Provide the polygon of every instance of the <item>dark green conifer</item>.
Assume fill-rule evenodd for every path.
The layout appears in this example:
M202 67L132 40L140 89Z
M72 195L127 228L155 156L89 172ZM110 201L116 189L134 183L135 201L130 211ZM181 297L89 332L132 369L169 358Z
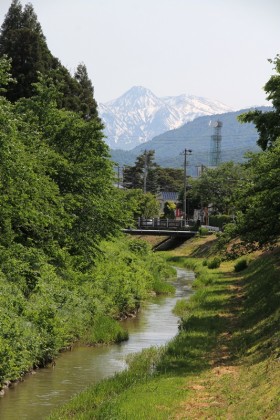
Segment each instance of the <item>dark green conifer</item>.
M40 25L38 21L32 5L28 4L23 10L19 0L13 0L13 1L1 28L0 39L0 56L6 55L12 59L12 69L11 67L12 77L17 81L17 85L13 83L8 86L5 96L13 103L22 97L30 97L35 93L32 84L38 80L38 72L46 73L56 64L48 48Z
M75 79L78 83L80 92L79 93L79 102L80 102L79 106L84 118L88 119L93 118L98 116L97 109L97 104L94 98L94 89L91 80L89 79L86 67L84 64L79 64L75 73Z
M60 62L57 58L52 55L49 49L40 24L35 13L32 5L28 4L23 8L19 0L13 0L11 5L6 15L0 31L0 57L7 56L12 60L12 66L11 71L12 77L18 82L9 84L5 93L6 98L12 102L15 102L22 97L28 98L34 95L35 91L34 84L38 82L39 73L52 77L53 80L58 90L61 94L58 100L58 107L63 108L80 113L86 120L98 117L97 108L97 104L93 95L93 87L84 64L80 64L77 69L74 78L69 72Z

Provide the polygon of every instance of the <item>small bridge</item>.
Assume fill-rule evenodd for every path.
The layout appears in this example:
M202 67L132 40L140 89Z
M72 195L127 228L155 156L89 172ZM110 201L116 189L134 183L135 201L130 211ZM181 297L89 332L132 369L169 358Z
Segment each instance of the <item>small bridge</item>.
M196 231L190 230L190 226L185 224L185 221L181 220L167 219L159 219L155 218L153 219L149 219L139 218L137 221L137 228L132 228L124 229L124 232L133 235L149 235L162 236L191 238L196 235Z
M144 235L165 236L173 236L189 238L193 237L197 233L196 231L182 230L162 229L139 229L135 228L137 229L124 229L123 232L128 234L135 235Z
M124 233L135 235L144 235L165 236L174 237L189 238L194 237L197 231L194 227L194 222L191 226L185 223L187 221L181 220L152 218L150 219L139 218L137 221L137 227L133 228L123 229ZM202 227L207 229L212 232L219 231L219 227L215 227L202 225Z

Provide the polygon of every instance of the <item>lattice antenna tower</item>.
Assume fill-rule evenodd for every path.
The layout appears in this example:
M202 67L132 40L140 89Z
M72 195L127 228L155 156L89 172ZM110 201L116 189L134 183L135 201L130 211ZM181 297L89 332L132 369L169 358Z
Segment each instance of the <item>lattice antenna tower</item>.
M214 133L211 137L210 150L210 166L216 167L217 166L221 163L221 146L222 136L221 134L222 122L218 120L219 121L215 121L212 125L214 128Z

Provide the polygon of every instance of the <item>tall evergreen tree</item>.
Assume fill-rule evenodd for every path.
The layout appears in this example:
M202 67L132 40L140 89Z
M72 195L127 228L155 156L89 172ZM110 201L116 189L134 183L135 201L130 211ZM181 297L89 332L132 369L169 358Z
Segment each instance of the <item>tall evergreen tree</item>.
M93 118L98 116L97 109L97 104L94 98L94 89L91 81L88 76L87 70L85 65L81 63L78 66L74 76L79 85L79 92L78 96L80 104L79 105L81 111L84 118L87 119Z
M156 192L157 188L154 181L155 179L155 173L152 177L152 170L157 166L154 160L155 150L149 150L151 151L146 151L142 154L137 157L134 166L129 166L125 168L124 173L124 184L126 184L127 188L142 189L147 191L145 192Z
M1 28L0 39L0 56L7 55L12 61L12 66L11 70L13 78L17 81L17 84L13 83L8 86L5 96L13 103L22 97L29 97L33 95L34 91L32 84L38 80L38 72L45 73L55 66L55 61L48 48L40 25L38 21L32 5L28 4L23 10L19 0L13 0L13 1Z
M39 73L51 76L58 90L61 94L57 101L59 107L80 113L86 120L97 117L97 104L93 96L93 87L87 73L85 65L80 64L73 78L69 72L60 62L57 58L52 55L49 49L40 24L35 13L32 4L27 4L23 9L19 0L13 0L11 5L2 25L0 33L0 57L6 55L12 60L12 76L18 82L9 84L5 95L8 100L15 102L22 97L29 98L35 94L34 83L38 82Z

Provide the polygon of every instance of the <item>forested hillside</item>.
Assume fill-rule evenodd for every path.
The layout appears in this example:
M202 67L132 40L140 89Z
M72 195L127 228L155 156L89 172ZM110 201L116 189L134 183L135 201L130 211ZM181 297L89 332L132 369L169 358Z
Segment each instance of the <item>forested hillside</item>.
M238 116L249 110L239 110L241 111L201 117L197 118L193 121L189 122L178 129L169 131L144 144L147 150L155 150L155 158L157 162L163 166L179 167L182 163L182 159L180 159L180 153L186 148L192 150L192 154L189 158L190 165L194 167L197 165L210 165L211 159L211 137L214 133L214 123L219 120L222 124L221 133L221 162L227 162L229 161L240 162L244 161L244 156L246 152L259 150L256 144L258 136L256 128L253 124L241 124L238 120ZM132 150L138 154L142 147L138 147ZM263 111L268 111L270 108L262 108Z

